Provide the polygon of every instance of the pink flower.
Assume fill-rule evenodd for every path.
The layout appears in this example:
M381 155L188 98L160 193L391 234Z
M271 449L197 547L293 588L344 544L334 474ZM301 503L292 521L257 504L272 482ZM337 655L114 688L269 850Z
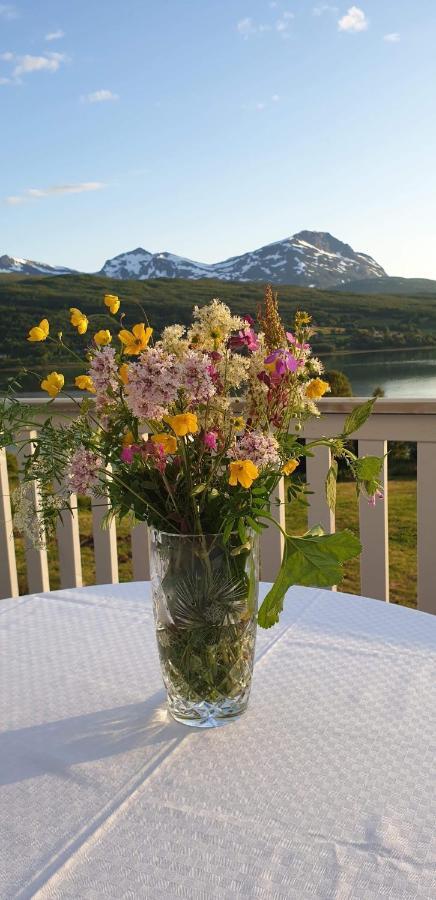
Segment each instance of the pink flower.
M180 366L174 354L167 354L159 348L152 348L144 352L138 357L138 361L129 365L129 378L125 389L126 403L134 415L141 419L161 419L169 412L169 408L177 397L177 393L180 386Z
M379 500L384 500L384 496L383 491L379 490L377 490L374 495L367 499L370 506L375 507L376 505L376 501Z
M231 337L228 342L229 348L233 350L245 347L251 352L255 352L259 347L259 341L257 336L250 324L248 326L238 332L238 334Z
M310 350L310 345L307 343L300 344L296 339L294 335L290 332L286 332L286 336L289 342L294 345L297 349L306 351Z
M165 452L162 445L151 441L147 440L142 447L141 450L144 456L151 458L155 466L162 475L165 470L167 461Z
M92 494L92 488L96 486L99 482L98 471L102 465L102 461L93 451L80 447L73 455L70 464L69 481L72 491L79 494Z
M132 444L127 446L123 448L120 455L121 459L124 463L131 464L133 461L135 454L138 454L141 450L141 446L136 444Z
M203 438L204 444L209 450L217 450L217 436L216 432L211 431L205 433Z
M229 457L233 459L244 460L250 459L254 464L260 468L270 465L275 466L280 463L279 444L273 435L255 431L246 432L236 442L229 452Z

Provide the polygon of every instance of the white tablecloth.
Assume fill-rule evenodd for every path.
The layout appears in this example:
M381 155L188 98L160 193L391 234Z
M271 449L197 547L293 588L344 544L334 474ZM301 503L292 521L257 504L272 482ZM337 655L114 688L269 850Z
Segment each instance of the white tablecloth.
M244 898L366 900L436 898L435 749L436 617L379 602L325 591L294 588L289 594L279 627L259 632L254 683L248 714L219 730L197 731L167 719L155 645L148 584L133 584L60 591L0 603L0 898L195 898Z

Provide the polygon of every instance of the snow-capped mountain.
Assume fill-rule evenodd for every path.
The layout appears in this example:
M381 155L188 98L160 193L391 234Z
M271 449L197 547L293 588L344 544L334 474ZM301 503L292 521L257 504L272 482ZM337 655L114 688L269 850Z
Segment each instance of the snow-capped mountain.
M26 259L4 255L0 257L0 274L7 274L46 275L77 274L76 271L65 267L55 266Z
M162 277L188 279L212 278L227 281L251 282L256 281L326 288L360 279L386 276L386 272L374 259L363 253L356 252L349 246L326 232L301 231L293 236L258 249L214 264L204 264L166 252L153 254L141 248L121 254L107 261L99 274L116 279L130 279L145 280Z
M141 248L118 255L106 262L98 274L115 279L146 280L156 278L204 279L246 282L265 282L326 288L344 285L354 281L383 277L387 274L374 259L363 253L356 252L349 246L326 232L302 231L293 236L265 246L253 251L212 264L201 263L166 252L152 253ZM79 274L76 270L4 255L0 259L0 274L49 275Z

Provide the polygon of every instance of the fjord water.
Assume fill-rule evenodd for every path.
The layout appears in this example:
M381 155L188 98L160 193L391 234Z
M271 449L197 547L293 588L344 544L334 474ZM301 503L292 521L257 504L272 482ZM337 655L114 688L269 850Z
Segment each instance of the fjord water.
M436 348L429 349L384 351L330 355L323 358L327 370L341 370L348 376L355 396L371 396L376 387L382 387L386 397L399 398L421 398L436 399Z

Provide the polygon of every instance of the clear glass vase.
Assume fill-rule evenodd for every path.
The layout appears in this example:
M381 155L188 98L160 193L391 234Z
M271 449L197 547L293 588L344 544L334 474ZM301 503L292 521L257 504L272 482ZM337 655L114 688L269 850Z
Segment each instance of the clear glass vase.
M240 537L233 534L225 545L221 535L184 535L165 533L150 529L151 580L158 648L163 678L167 692L169 711L176 720L196 727L215 727L241 715L247 707L251 685L256 635L259 568L258 536L252 532L242 550Z

